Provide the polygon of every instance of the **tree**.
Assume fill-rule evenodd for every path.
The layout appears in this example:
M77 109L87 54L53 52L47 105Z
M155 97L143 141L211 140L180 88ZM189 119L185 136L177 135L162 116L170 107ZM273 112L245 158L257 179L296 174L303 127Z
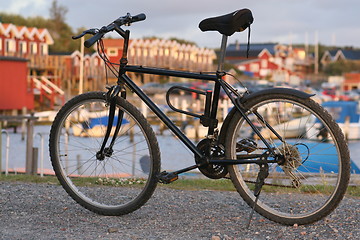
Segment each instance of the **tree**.
M67 14L68 10L68 8L64 6L60 6L57 4L57 0L53 0L51 7L49 10L50 12L50 19L52 19L55 23L60 24L66 23L65 22L65 15Z
M67 7L59 5L56 0L54 0L49 10L50 14L50 18L48 19L39 16L35 17L28 17L26 18L20 15L4 13L0 13L0 21L3 23L11 23L18 26L34 27L39 28L47 28L54 40L54 44L49 46L50 52L72 52L79 48L80 44L80 41L73 41L71 38L74 34L72 29L65 21L68 10Z
M175 41L181 44L187 44L197 46L197 44L195 42L186 40L185 39L181 39L173 37L168 40L170 40Z
M340 60L329 64L324 67L324 73L328 75L341 75L344 73L355 71L358 71L360 68L360 64L355 62L349 61Z
M65 22L67 11L68 13L68 8L62 5L58 5L57 0L53 0L52 4L49 10L50 14L50 26L49 30L54 39L54 45L50 46L50 51L55 52L69 52L73 51L78 48L79 43L72 41L71 36L74 35L72 30L70 26Z

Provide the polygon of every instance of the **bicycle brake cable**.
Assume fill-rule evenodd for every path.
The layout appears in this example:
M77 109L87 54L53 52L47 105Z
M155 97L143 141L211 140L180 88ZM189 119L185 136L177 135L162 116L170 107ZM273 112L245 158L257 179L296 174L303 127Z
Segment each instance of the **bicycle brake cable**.
M116 68L112 65L115 65L115 63L112 63L108 58L105 53L105 50L104 45L102 40L101 38L98 42L98 49L97 47L98 54L103 61L104 61L105 65L106 83L107 85L108 83L108 75L107 70L108 68L117 79L118 77L117 71Z
M248 28L248 32L247 47L247 58L249 58L250 45L250 41L251 29L249 24Z
M240 80L232 74L228 72L225 72L225 74L230 76L234 78L245 90L246 93L251 93L247 90L249 89L243 84L241 80Z

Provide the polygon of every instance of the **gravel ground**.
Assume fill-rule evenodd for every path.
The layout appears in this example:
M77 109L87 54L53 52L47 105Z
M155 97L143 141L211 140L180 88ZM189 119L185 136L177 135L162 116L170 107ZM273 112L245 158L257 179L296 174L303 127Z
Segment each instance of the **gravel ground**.
M17 183L0 182L0 239L155 239L209 239L213 240L224 239L360 239L360 199L347 197L342 202L340 206L327 218L314 224L305 226L285 226L271 222L256 214L249 229L245 229L250 209L236 192L202 191L186 191L158 188L153 196L146 205L133 213L119 217L108 217L95 214L83 208L72 200L60 186L45 184Z

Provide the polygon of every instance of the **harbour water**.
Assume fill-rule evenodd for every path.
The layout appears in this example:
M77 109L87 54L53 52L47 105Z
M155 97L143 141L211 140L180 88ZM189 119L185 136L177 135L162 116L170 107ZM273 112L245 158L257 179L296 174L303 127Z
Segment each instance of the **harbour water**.
M168 131L165 131L163 135L157 135L158 140L161 153L162 170L176 170L190 166L194 164L194 158L192 152L186 148L183 144ZM21 133L14 133L12 129L7 129L10 142L9 146L8 167L11 171L18 171L20 172L25 170L26 158L26 141L22 140ZM50 126L34 126L34 147L39 149L38 163L39 173L40 171L42 155L43 157L43 166L45 173L52 173L52 166L50 161L48 145L49 139ZM360 169L360 141L350 141L349 144L351 159ZM6 165L6 134L2 133L2 171L5 171ZM45 143L42 146L41 142Z
M165 131L164 134L158 137L159 146L161 151L162 170L176 170L187 167L194 164L194 158L192 153L176 138L171 135L169 131ZM8 168L12 170L21 171L25 170L26 158L26 140L22 140L21 133L14 133L12 129L7 129L10 142ZM50 126L34 126L34 148L38 148L38 166L40 169L40 163L41 155L43 155L43 167L47 173L52 171L52 167L49 155L49 138ZM6 134L2 133L2 171L5 171L6 163ZM43 138L43 147L41 143L41 138Z

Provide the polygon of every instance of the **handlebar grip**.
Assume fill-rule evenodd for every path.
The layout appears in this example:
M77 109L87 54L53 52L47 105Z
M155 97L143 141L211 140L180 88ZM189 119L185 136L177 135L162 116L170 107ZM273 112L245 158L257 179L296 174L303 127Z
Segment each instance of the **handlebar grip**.
M103 37L105 33L99 32L95 34L95 35L84 42L84 46L87 48L89 48L96 42Z
M146 19L146 15L143 13L133 16L132 17L131 22L135 22L142 21Z

